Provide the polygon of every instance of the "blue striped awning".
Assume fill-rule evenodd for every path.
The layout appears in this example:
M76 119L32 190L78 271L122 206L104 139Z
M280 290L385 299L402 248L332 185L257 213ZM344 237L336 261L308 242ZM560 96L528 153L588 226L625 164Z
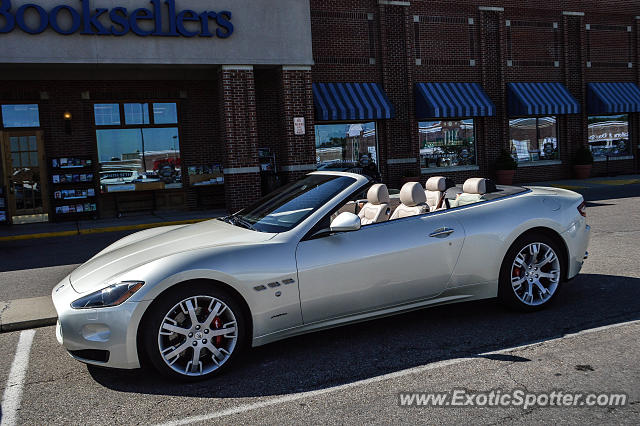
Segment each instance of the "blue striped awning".
M323 121L365 120L382 119L389 119L395 117L394 109L380 85L373 83L313 83L314 102L316 111L316 120Z
M587 98L588 112L592 114L603 114L619 113L640 112L640 88L633 83L588 83Z
M509 115L514 116L549 115L568 114L576 114L580 112L580 105L567 89L562 83L508 83L508 101Z
M487 116L491 116L495 115L495 106L479 84L475 83L417 83L415 93L416 101L416 116L418 119Z

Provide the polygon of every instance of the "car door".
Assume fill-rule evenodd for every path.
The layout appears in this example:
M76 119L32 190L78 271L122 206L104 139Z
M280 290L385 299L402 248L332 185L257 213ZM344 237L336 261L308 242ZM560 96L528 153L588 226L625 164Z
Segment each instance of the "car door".
M458 259L464 241L465 233L463 227L455 218L452 211L437 214L418 216L365 226L357 231L341 233L301 241L298 245L296 254L302 314L305 323L311 323L327 319L355 314L437 296L446 288Z

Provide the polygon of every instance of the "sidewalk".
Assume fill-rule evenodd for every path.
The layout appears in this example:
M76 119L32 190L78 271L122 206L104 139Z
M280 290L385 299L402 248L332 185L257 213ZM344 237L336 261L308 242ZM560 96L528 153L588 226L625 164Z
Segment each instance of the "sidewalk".
M223 216L227 213L223 210L210 210L206 211L180 211L158 212L152 214L138 215L120 218L51 223L44 223L4 226L0 226L0 242L79 235L96 233L140 230L155 227L195 223L217 217ZM607 187L620 186L640 183L640 174L634 175L624 175L613 177L600 177L581 180L572 179L566 180L535 182L523 184L527 186L549 186L567 189L579 192L589 189Z
M40 223L4 226L0 226L0 242L44 238L69 236L96 233L146 229L155 227L194 223L226 215L225 210L209 210L205 211L185 211L156 212L152 214L134 215L128 217L104 219L49 223Z
M602 177L590 178L582 180L575 179L527 183L526 186L549 186L578 191L587 189L598 188L636 184L640 183L640 175L636 174L637 175L623 175L612 177Z
M0 332L6 332L53 325L57 322L57 314L50 296L39 297L13 300L4 302L0 301Z

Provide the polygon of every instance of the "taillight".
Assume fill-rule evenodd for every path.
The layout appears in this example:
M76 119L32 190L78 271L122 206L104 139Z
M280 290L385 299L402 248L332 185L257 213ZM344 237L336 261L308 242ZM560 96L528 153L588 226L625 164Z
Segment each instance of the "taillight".
M584 217L586 217L586 202L583 201L577 208L580 214Z

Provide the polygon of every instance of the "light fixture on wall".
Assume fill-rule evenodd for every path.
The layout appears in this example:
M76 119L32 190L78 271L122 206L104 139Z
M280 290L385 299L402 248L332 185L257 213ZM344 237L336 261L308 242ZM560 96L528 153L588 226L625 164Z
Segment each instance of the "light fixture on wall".
M65 111L63 114L63 118L65 122L65 133L69 135L72 134L71 122L72 120L72 115L69 111Z

